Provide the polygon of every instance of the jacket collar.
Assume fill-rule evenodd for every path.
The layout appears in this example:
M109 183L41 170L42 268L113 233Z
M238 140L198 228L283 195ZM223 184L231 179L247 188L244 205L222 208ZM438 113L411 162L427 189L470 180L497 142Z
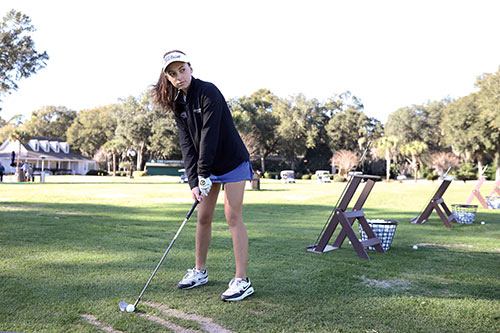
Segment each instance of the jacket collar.
M197 78L196 80L193 76L191 82L191 83L188 89L187 96L184 93L181 89L178 89L174 100L176 104L185 104L187 99L190 97L195 89L195 87L197 83Z

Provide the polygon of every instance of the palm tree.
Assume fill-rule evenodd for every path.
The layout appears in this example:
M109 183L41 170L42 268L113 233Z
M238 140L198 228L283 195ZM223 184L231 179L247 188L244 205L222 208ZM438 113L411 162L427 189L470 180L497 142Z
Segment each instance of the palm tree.
M117 165L116 160L117 154L125 149L124 145L121 143L115 138L105 143L102 147L104 150L112 154L113 177L114 176L116 176L116 169Z
M389 181L390 177L391 161L397 151L397 147L399 143L399 139L393 136L389 136L385 137L385 136L378 139L377 144L377 148L383 149L385 153L386 167L386 181Z
M29 140L30 136L28 133L23 130L19 128L15 128L9 135L10 140L15 141L17 141L19 145L17 157L16 168L19 171L19 168L21 151L22 144L26 143ZM18 181L22 181L21 177L21 173L19 172L18 173Z
M413 141L401 147L400 151L403 155L408 156L412 159L407 159L407 160L414 171L414 176L415 182L417 182L417 178L419 166L419 155L424 151L428 149L428 147L426 143L419 141Z

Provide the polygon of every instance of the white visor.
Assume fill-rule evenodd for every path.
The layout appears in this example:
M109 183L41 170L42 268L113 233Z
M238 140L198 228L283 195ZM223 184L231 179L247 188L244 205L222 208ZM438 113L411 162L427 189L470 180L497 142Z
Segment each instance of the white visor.
M163 62L162 71L165 72L170 64L174 62L180 62L189 63L189 59L188 58L185 54L178 52L173 52L168 54L163 58Z

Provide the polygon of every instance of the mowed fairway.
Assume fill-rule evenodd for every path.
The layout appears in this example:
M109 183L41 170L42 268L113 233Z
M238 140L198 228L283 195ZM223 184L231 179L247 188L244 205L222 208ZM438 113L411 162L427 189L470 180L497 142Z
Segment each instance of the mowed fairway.
M399 221L392 247L385 255L369 251L370 260L361 260L346 239L341 249L323 254L308 253L305 248L316 240L346 183L316 184L306 180L284 185L276 181L262 180L261 191L247 190L245 194L244 216L249 236L249 274L256 293L243 302L222 303L220 297L234 273L231 237L223 215L222 196L214 219L212 240L208 261L209 284L187 291L178 290L175 285L194 264L195 214L186 225L145 294L136 313L119 312L118 301L134 302L178 229L192 203L187 184L178 184L175 177L146 177L133 179L105 177L62 177L50 177L46 184L0 184L0 331L33 332L94 332L102 329L111 332L215 331L256 332L500 332L500 210L486 210L479 206L473 225L454 224L451 229L446 228L435 212L424 225L409 224L408 220L417 216L440 183L377 183L363 208L368 219L395 219ZM465 202L476 183L453 182L444 196L447 205ZM481 189L484 195L491 193L493 182L487 182ZM418 250L411 249L414 244L420 244Z

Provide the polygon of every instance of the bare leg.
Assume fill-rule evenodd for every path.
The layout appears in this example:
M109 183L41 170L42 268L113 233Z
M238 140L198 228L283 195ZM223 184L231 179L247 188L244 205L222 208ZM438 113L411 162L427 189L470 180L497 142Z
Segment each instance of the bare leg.
M234 256L235 256L236 270L235 278L240 278L245 279L247 276L248 244L248 238L246 229L242 217L242 207L245 185L246 181L242 181L238 182L225 184L225 203L224 207L226 219L232 235Z
M207 197L204 197L198 206L196 237L196 268L203 271L206 267L206 263L208 250L211 239L211 226L217 200L220 189L220 184L214 183Z

